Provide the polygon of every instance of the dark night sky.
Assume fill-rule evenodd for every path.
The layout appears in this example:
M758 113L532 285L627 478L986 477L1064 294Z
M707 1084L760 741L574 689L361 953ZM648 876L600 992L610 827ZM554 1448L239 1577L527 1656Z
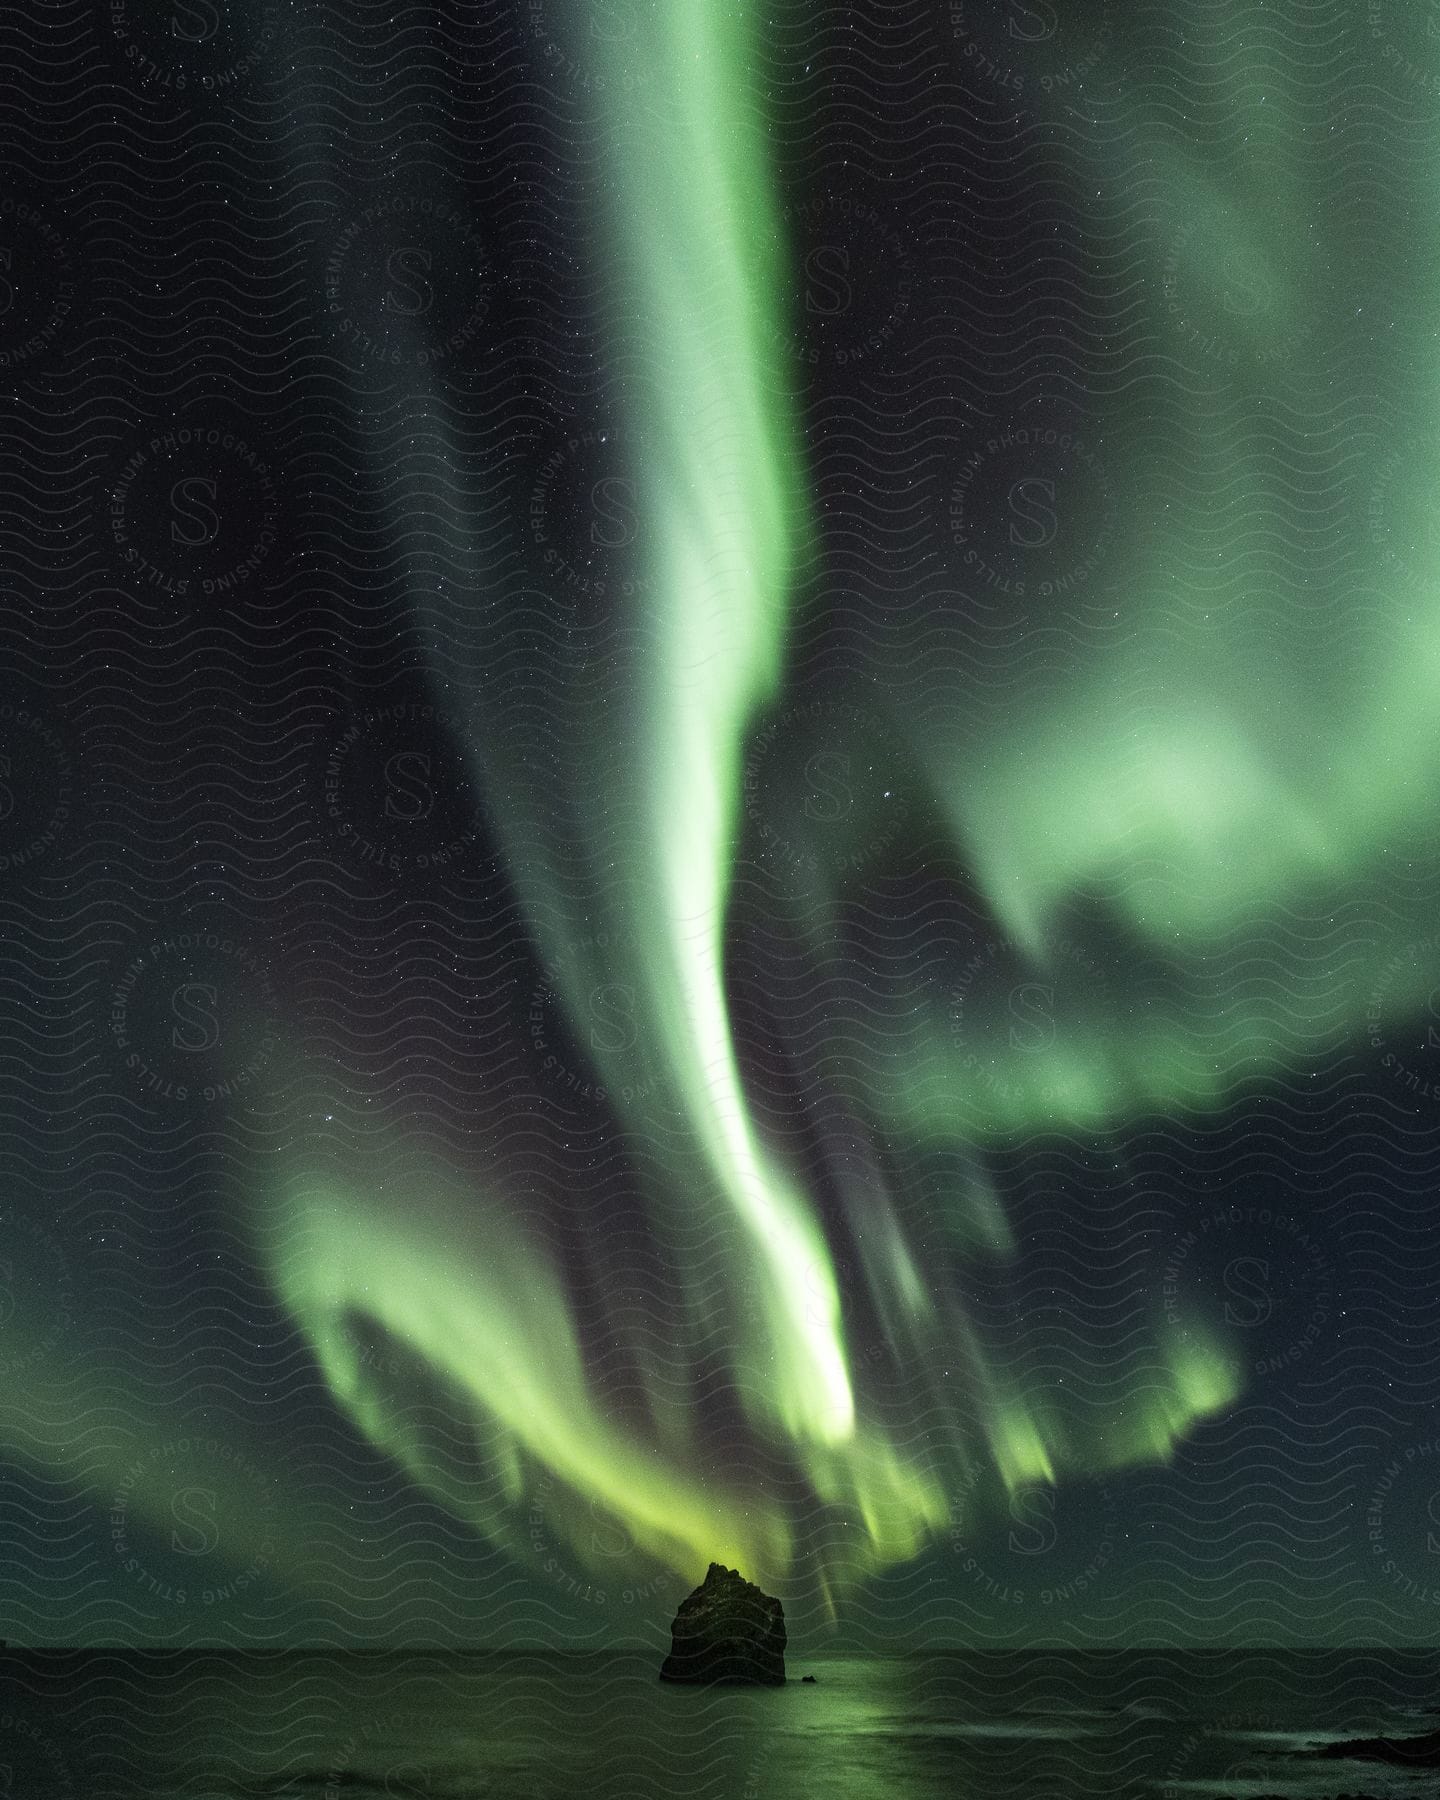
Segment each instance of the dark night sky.
M763 129L774 192L743 193L746 230L773 216L784 275L754 353L765 404L792 423L811 530L787 581L782 674L751 710L726 769L724 992L752 1128L813 1207L832 1270L861 1420L948 1504L916 1551L848 1580L865 1508L751 1409L807 1375L757 1347L778 1310L815 1325L828 1276L792 1260L778 1299L696 1144L722 1098L681 1067L643 978L665 956L665 859L705 807L645 819L634 772L665 765L647 721L669 630L698 632L704 597L673 591L662 508L676 448L645 421L687 405L687 370L645 326L645 284L687 292L684 256L645 258L626 246L615 116L633 108L709 192L683 99L666 92L650 0L598 16L652 76L621 107L586 71L595 40L556 0L404 7L77 3L1 20L0 393L3 397L0 1194L0 1635L22 1644L606 1645L649 1640L693 1578L653 1554L638 1516L547 1470L542 1446L642 1444L633 1491L727 1518L744 1544L768 1506L791 1521L794 1562L768 1575L802 1644L1424 1644L1440 1594L1437 1326L1436 730L1419 693L1433 656L1436 91L1402 8L1226 6L1095 5L1086 23L930 1L770 8L757 46L725 45ZM539 1246L578 1346L593 1439L561 1405L565 1358L511 1224ZM1026 1460L1037 1418L1056 1485Z

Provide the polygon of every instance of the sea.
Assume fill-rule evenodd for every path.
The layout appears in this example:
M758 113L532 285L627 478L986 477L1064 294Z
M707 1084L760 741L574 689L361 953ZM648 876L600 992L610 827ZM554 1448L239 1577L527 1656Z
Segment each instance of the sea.
M1364 1737L1413 1737L1440 1730L1440 1654L1343 1651L926 1652L884 1657L794 1657L785 1688L682 1688L658 1683L654 1659L633 1653L7 1651L0 1654L0 1793L8 1800L542 1800L558 1795L593 1800L882 1800L1115 1800L1186 1796L1336 1800L1338 1796L1440 1796L1440 1770L1316 1756L1323 1745Z

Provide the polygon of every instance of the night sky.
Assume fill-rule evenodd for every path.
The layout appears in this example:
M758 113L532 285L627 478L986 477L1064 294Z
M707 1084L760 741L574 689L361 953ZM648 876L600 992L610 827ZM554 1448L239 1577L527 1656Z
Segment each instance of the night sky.
M1002 1L517 0L426 6L74 0L2 19L0 904L4 919L0 1080L0 1636L24 1645L619 1647L653 1642L713 1558L781 1595L797 1646L1422 1645L1440 1607L1440 715L1437 694L1440 35L1410 0Z

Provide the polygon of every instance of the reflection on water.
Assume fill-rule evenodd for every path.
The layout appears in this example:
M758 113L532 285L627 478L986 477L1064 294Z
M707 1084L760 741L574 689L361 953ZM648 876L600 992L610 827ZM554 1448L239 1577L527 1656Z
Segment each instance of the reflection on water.
M695 1690L660 1685L648 1660L631 1655L320 1653L148 1655L55 1652L5 1655L0 1767L16 1800L466 1800L559 1796L757 1800L786 1796L1049 1800L1278 1795L1303 1800L1428 1794L1440 1786L1437 1775L1295 1754L1334 1738L1422 1733L1440 1724L1440 1656L1321 1653L944 1654L792 1663L792 1676L814 1671L818 1683L783 1688Z

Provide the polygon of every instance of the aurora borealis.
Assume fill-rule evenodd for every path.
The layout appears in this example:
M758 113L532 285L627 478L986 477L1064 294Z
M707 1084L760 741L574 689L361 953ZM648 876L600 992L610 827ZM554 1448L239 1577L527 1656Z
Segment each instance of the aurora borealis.
M783 1595L797 1632L1011 1641L1330 1641L1425 1632L1427 1496L1373 1541L1358 1522L1393 1450L1431 1437L1437 810L1436 668L1430 102L1361 17L1321 8L1308 33L1223 3L1181 33L1159 11L1002 42L963 7L841 23L791 0L527 5L441 23L236 22L196 38L189 94L117 62L121 111L163 106L196 163L135 178L135 249L96 238L68 350L6 391L43 503L21 560L28 601L5 769L15 864L13 1142L0 1435L20 1556L14 1635L114 1642L621 1641L718 1559ZM92 493L45 422L49 403L99 445ZM1333 62L1358 31L1376 70L1338 113ZM145 311L179 249L197 260L172 324ZM114 553L117 484L157 579ZM1255 1507L1254 1575L1233 1520ZM75 1540L53 1589L43 1546Z

